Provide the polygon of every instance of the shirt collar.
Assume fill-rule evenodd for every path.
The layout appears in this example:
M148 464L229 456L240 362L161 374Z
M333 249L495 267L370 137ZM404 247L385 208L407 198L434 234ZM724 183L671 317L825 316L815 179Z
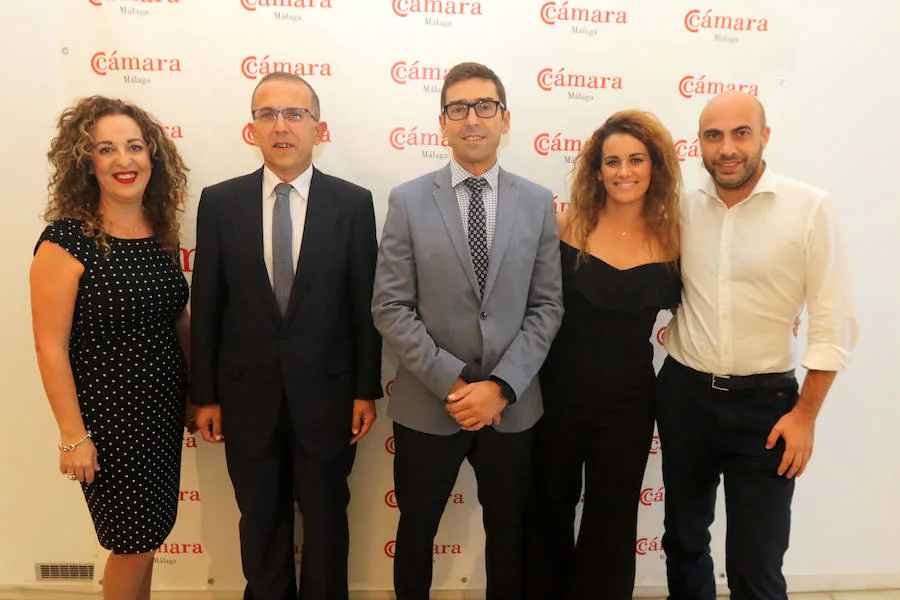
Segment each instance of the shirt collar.
M745 202L755 196L763 194L776 194L776 178L769 168L767 164L764 163L765 168L759 180L748 196L743 202ZM698 190L710 198L721 203L715 183L711 175L707 173L698 188Z
M451 185L455 188L464 181L471 177L476 177L459 164L452 156L450 160L451 178ZM486 181L492 190L496 191L498 189L499 169L500 171L499 162L498 160L488 171L481 175Z
M300 195L303 200L308 199L313 171L311 163L308 168L296 178L289 182L292 186ZM263 198L267 199L273 196L275 187L283 181L265 165L263 175Z

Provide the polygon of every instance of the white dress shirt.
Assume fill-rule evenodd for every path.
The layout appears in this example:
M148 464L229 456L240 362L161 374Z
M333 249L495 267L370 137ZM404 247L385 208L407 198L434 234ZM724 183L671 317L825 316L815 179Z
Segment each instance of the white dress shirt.
M808 345L801 364L808 369L835 371L845 370L857 337L857 326L851 302L837 226L838 216L834 199L822 191L765 170L749 197L729 209L719 198L712 178L708 176L699 189L688 194L684 202L681 269L684 284L681 304L665 333L665 348L675 360L698 371L722 375L746 375L789 371L796 364L797 344L792 331L794 321L807 304L808 320Z
M292 225L292 249L293 271L296 272L307 210L309 192L313 170L311 164L303 173L290 183L293 188L290 194L290 210ZM276 197L275 188L281 181L268 167L264 167L262 187L262 220L264 259L270 282L274 287L273 271L272 222Z
M487 185L482 192L482 198L485 206L486 218L486 235L488 252L492 247L492 242L496 226L496 219L498 196L499 162L495 162L491 168L481 176L485 179ZM468 218L471 196L468 186L463 183L468 178L475 177L451 157L450 163L451 177L451 184L456 193L463 226L466 237L468 240Z

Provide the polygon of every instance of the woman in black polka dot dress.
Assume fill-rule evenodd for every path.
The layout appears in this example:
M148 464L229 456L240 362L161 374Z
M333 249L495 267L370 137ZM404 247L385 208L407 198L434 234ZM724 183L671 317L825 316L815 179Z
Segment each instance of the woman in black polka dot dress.
M186 309L189 289L178 265L178 217L186 186L185 169L175 147L152 116L131 104L96 96L79 101L60 115L58 136L53 140L49 155L53 168L50 202L45 216L50 222L38 241L31 273L33 320L38 360L46 393L60 428L60 472L69 479L80 482L101 544L112 551L104 575L104 598L149 599L153 552L162 544L174 525L178 502L182 432L185 422L186 364L189 319Z

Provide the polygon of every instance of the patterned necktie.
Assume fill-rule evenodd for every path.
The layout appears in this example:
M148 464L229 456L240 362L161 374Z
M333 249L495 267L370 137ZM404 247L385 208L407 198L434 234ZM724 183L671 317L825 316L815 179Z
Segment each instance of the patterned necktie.
M273 281L273 289L282 314L286 313L294 278L292 248L292 226L290 208L290 193L293 188L289 183L280 183L275 187L276 199L273 213L272 228Z
M483 191L488 182L482 177L472 177L463 181L470 191L470 199L468 217L468 239L474 270L478 280L480 295L484 295L487 271L488 271L489 257L487 245L486 212L483 196Z

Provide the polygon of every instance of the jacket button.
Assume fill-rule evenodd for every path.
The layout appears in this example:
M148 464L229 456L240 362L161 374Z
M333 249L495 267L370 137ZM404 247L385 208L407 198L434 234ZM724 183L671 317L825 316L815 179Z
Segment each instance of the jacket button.
M486 320L487 316L487 313L485 312L481 312L480 315L479 314L481 320Z

